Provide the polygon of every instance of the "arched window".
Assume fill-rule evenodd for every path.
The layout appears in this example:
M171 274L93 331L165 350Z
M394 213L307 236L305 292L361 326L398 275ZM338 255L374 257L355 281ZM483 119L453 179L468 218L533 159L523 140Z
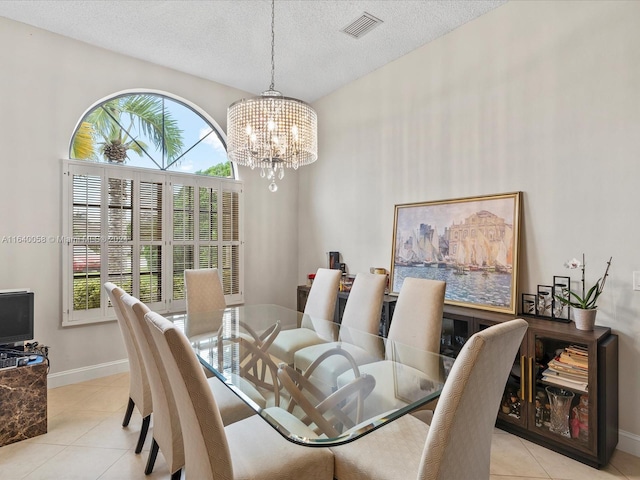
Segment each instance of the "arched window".
M113 282L158 312L185 310L184 269L218 267L228 305L243 302L243 266L242 183L234 179L233 165L227 160L224 136L208 116L186 101L153 92L121 93L98 102L86 111L76 126L70 144L70 159L63 162L63 255L64 295L63 326L104 321L116 317L102 286L107 281Z
M73 135L69 152L70 158L106 162L130 166L234 178L233 165L227 158L225 139L213 122L183 101L153 92L122 93L102 101L90 108L81 119Z

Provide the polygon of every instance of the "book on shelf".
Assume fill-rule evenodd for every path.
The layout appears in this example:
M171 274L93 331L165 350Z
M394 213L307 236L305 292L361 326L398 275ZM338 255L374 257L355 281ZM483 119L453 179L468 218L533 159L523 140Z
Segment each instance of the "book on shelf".
M582 356L586 358L588 358L588 352L587 348L582 346L576 345L572 345L570 346L565 348L565 351L570 354Z
M552 377L559 377L578 382L583 383L587 383L588 376L586 375L569 373L567 372L559 372L550 368L546 368L542 373L543 376Z
M559 357L559 361L571 365L579 366L584 368L588 368L588 358L581 355L572 354L568 352L562 352Z
M553 376L543 376L542 379L544 382L558 386L577 390L583 393L588 393L588 382L578 382L559 376Z
M576 375L580 375L586 377L588 374L588 368L567 364L556 359L549 361L547 366L553 370L560 372L571 373Z

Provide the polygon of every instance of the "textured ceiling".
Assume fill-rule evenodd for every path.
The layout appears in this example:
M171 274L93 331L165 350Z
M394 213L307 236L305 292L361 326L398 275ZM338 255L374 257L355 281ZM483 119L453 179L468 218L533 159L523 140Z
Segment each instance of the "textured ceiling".
M168 67L257 94L269 88L271 71L271 2L267 0L155 1L23 1L1 0L0 15L107 49ZM275 6L275 88L285 95L311 102L435 39L503 4L507 0L449 0L445 1L363 0L277 0ZM354 39L340 31L365 12L371 14L384 22L359 39Z

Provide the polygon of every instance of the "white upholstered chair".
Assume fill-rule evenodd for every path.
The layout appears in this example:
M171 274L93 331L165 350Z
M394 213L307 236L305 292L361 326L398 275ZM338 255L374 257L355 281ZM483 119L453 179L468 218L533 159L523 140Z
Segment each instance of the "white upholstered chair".
M257 415L224 427L215 397L207 386L204 374L186 337L162 316L152 312L145 316L156 344L162 357L166 359L165 365L171 391L178 407L182 430L190 433L184 437L186 460L185 471L187 479L208 480L258 479L265 480L331 480L333 476L333 456L328 449L297 446L286 440Z
M190 339L196 335L203 334L208 339L211 335L212 316L226 307L226 302L220 277L217 268L206 268L202 269L185 269L184 276L186 307L185 331Z
M177 410L173 398L166 396L164 392L163 380L158 368L159 359L149 344L149 335L145 330L139 319L151 310L133 296L126 294L121 297L124 313L127 315L144 360L145 367L148 374L154 407L153 416L153 439L145 471L147 475L151 473L159 450L161 450L171 474L171 480L179 480L184 462L184 450L182 440L182 434L177 416Z
M129 401L122 425L124 427L128 426L135 405L138 409L143 419L138 441L135 450L136 454L141 452L148 431L152 410L152 395L142 355L135 340L133 331L128 319L124 314L121 299L125 292L113 283L107 282L104 286L116 314L117 321L123 338L128 357L130 386L129 387Z
M363 273L358 273L348 297L342 318L338 342L330 342L309 346L294 352L294 367L300 371L304 371L319 357L325 352L337 347L341 348L348 352L358 366L381 359L383 354L383 346L377 338L380 324L382 305L386 283L386 275ZM345 357L339 355L327 358L314 371L313 378L332 388L337 387L337 377L341 374L350 369L350 364Z
M439 353L446 283L441 281L413 278L406 278L403 283L396 304L387 340L384 360L369 363L360 367L360 372L372 375L376 380L376 387L370 395L371 400L368 405L376 405L376 411L369 410L365 405L366 412L365 417L375 415L404 406L406 402L395 393L395 380L402 371L411 371L410 376L423 376L428 380L437 376L429 374L435 366L433 358L419 354L424 351ZM352 381L354 373L347 371L338 377L336 386L340 387Z
M147 324L144 320L144 315L150 311L147 306L134 297L124 293L122 299L123 309L128 318L142 354L150 383L154 407L153 418L153 440L144 474L150 474L153 470L158 451L161 450L174 480L179 479L181 470L184 465L184 458L183 437L178 416L177 408L173 397L166 395L168 381L164 372L163 360L157 351ZM223 421L228 424L238 421L254 414L254 411L232 392L217 377L207 379L208 386L219 402Z
M198 313L209 312L226 308L223 288L217 268L206 268L204 269L185 269L184 273L186 308L188 314L193 313Z
M302 328L282 331L269 348L269 353L288 364L293 365L295 352L309 346L333 340L331 332L320 332L316 330L327 326L327 322L334 319L335 307L341 274L341 270L319 268L309 293L302 321Z
M186 306L187 314L184 325L186 335L193 340L200 337L208 342L212 339L212 325L217 325L222 317L222 311L226 306L222 282L217 268L204 268L200 269L185 269L184 274ZM252 392L251 397L259 406L264 407L268 401L257 389L251 387L248 380L253 380L253 387L264 385L265 365L261 364L262 371L258 374L258 365L254 367L252 374L246 372L242 377L236 377L233 381L242 383L244 392ZM262 347L263 338L258 338L255 334L251 335L247 332L240 332L240 336L247 341L246 345L253 343ZM206 367L204 371L207 378L212 378L213 374ZM226 413L223 405L223 417ZM278 368L274 367L274 375Z
M442 392L430 426L410 415L406 415L376 431L348 444L331 448L335 456L335 479L340 480L410 480L456 480L461 479L488 480L490 475L490 459L491 439L500 401L508 375L527 328L527 323L522 318L495 325L475 334L467 341L456 360Z

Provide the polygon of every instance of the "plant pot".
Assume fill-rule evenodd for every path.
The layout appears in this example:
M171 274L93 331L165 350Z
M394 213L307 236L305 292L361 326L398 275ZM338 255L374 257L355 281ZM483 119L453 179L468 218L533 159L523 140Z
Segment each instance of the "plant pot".
M573 318L575 323L578 330L591 331L594 329L596 314L597 314L597 309L582 309L572 308L573 312Z

